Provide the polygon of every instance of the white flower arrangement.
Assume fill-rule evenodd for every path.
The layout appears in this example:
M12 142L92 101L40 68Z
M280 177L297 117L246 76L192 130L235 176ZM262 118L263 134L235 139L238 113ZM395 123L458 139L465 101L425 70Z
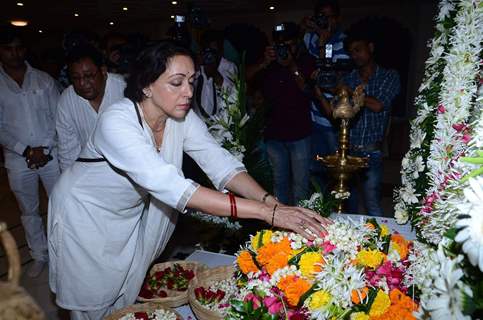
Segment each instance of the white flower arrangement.
M227 217L216 216L203 213L204 212L196 211L192 211L189 215L196 219L210 224L220 226L228 230L235 231L240 230L242 227L238 221L232 221Z
M431 125L432 119L437 106L433 103L434 95L439 95L439 82L443 73L443 68L446 63L444 58L450 47L449 38L451 23L447 23L447 20L451 20L456 8L456 0L442 0L439 5L439 12L436 18L436 26L437 34L428 45L430 49L429 57L426 62L426 67L423 81L418 90L419 94L415 100L415 104L418 108L416 117L412 122L410 138L410 148L403 160L403 164L401 172L403 186L395 192L395 209L397 222L403 224L407 222L412 215L418 211L423 196L418 190L426 190L425 180L420 178L428 166L425 161L421 156L425 151L429 142L432 138L433 132ZM426 123L430 124L428 129Z

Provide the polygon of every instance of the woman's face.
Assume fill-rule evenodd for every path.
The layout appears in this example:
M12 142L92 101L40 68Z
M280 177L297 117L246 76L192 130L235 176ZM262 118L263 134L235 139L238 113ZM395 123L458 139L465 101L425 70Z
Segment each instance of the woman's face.
M155 107L159 108L160 111L169 117L176 119L181 119L185 117L190 108L191 99L193 94L193 86L195 70L193 61L190 57L182 55L177 55L168 60L167 68L165 72L159 76L157 80L148 87L152 94L151 100Z

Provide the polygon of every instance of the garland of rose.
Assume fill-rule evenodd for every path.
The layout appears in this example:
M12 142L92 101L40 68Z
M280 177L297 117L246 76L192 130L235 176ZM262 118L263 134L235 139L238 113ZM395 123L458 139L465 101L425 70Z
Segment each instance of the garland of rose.
M427 241L434 244L438 244L447 230L454 226L457 217L447 202L453 192L451 186L453 181L457 182L461 178L463 173L458 168L457 164L460 158L468 152L468 144L473 133L472 122L480 115L481 110L475 102L475 97L478 89L479 83L477 78L481 64L480 60L483 23L483 8L478 0L470 0L459 3L460 9L456 18L456 27L450 40L453 44L452 50L444 57L447 62L444 72L440 102L437 110L435 130L435 135L430 146L430 154L427 161L429 186L423 201L423 206L417 215L420 219L416 225L422 237Z
M426 161L429 154L429 147L434 135L435 112L441 88L441 84L443 77L443 72L446 62L443 55L449 51L451 43L448 41L450 32L454 26L454 20L456 13L455 0L442 0L439 5L439 13L436 18L436 29L435 36L430 44L430 55L426 62L426 68L424 78L418 91L419 93L415 100L417 111L417 117L412 121L410 137L410 148L403 160L401 173L402 187L395 192L395 217L398 223L403 224L410 220L414 220L419 208L428 185L426 174L428 170Z

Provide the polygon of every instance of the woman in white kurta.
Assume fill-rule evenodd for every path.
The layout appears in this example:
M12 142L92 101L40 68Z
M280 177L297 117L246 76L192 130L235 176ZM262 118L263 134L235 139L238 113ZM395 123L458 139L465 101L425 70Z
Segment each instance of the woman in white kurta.
M310 233L322 232L325 221L312 211L278 204L273 197L265 197L266 192L246 173L243 165L226 151L217 145L204 124L190 109L194 68L189 52L168 42L162 42L143 51L138 58L125 92L133 101L125 99L104 109L100 115L94 133L81 154L81 159L63 173L50 198L48 227L50 266L50 286L57 296L57 304L71 311L72 319L101 319L112 311L134 302L148 268L158 250L164 246L172 231L172 221L175 217L175 210L182 212L189 207L213 214L226 216L230 214L230 202L227 195L203 187L184 177L181 171L182 151L187 152L200 166L219 190L226 188L246 198L236 198L238 217L262 219L279 227L295 230L311 238ZM144 209L149 194L158 201L155 211Z

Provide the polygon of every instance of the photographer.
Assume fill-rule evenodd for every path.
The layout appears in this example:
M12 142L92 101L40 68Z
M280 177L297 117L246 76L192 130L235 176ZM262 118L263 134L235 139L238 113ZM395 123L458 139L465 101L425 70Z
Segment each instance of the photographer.
M274 46L266 49L266 61L272 61L265 71L262 88L263 96L269 107L265 132L266 143L269 160L273 168L274 184L274 193L282 203L294 203L307 198L309 189L309 170L311 158L311 152L310 137L311 133L310 106L310 101L306 88L306 81L315 69L315 59L308 54L301 53L297 44L298 27L293 23L284 23L277 26L273 34Z
M318 59L318 70L316 82L316 94L317 100L312 102L311 107L311 115L313 128L312 139L312 145L313 158L314 160L316 155L326 156L324 155L334 154L337 148L337 135L336 130L332 125L330 121L330 104L336 84L340 81L342 70L344 70L349 63L350 59L347 53L344 49L344 40L346 36L341 30L339 25L341 20L340 9L338 2L333 0L322 0L317 2L314 11L314 16L305 18L302 24L306 31L304 38L304 43L309 53ZM319 161L313 160L311 165L311 171L318 181L321 187L325 188L327 184L326 170Z
M216 114L223 107L224 103L222 96L225 93L230 95L235 85L234 80L237 74L237 70L236 65L223 57L223 42L224 40L222 31L208 30L203 35L201 39L201 48L200 52L201 60L201 64L200 69L197 74L197 80L195 84L194 101L195 109L198 114L206 118Z

